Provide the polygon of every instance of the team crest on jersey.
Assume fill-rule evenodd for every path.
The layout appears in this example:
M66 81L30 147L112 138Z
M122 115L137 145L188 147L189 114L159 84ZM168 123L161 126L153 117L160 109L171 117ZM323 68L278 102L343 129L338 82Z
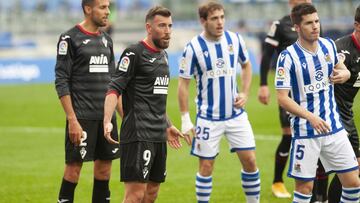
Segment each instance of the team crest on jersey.
M325 61L329 64L333 63L331 62L331 58L329 54L327 52L325 55Z
M225 62L222 58L218 58L216 61L216 67L219 68L224 68L225 64Z
M87 152L85 148L86 147L82 147L80 151L80 154L82 158L83 160L85 156L86 156Z
M322 80L324 75L322 71L321 70L317 70L319 71L316 71L315 76L315 78L317 81L321 81Z
M234 53L234 49L233 44L229 44L228 48L229 54L233 55Z
M295 171L299 173L301 172L301 165L299 163L295 163L294 168Z
M58 52L59 55L67 55L68 45L67 41L64 40L59 43Z
M119 64L119 70L125 72L127 72L130 62L130 61L129 57L126 56L122 58Z
M103 36L102 41L105 47L107 47L108 42L106 38L104 37Z

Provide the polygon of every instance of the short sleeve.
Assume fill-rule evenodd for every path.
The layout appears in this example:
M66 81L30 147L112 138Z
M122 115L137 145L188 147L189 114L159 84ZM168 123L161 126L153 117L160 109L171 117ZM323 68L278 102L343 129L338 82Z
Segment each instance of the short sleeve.
M69 95L70 93L70 87L69 82L71 77L73 61L73 52L72 48L71 37L68 35L64 34L62 35L61 35L57 44L57 58L55 68L55 85L57 93L59 98L65 95Z
M185 48L183 52L182 56L179 63L179 77L190 79L192 76L194 72L194 70L198 63L197 60L197 58L194 52L191 44L189 43Z
M126 89L127 85L132 78L133 78L135 74L136 60L139 54L140 53L137 53L135 49L131 48L126 48L128 49L125 49L120 58L118 63L114 74L112 75L111 80L109 84L108 91L114 91L114 90L120 94L122 93L122 91Z
M241 35L237 34L239 42L239 62L242 64L246 63L249 59L249 54L247 48L245 44L245 42L242 37Z
M280 40L280 22L278 21L273 21L273 22L267 34L267 37L265 39L265 43L271 44L272 46L277 47L279 46Z
M293 64L292 59L289 53L288 53L285 49L278 57L276 68L275 79L275 88L278 89L290 89L291 87L291 80L290 71Z

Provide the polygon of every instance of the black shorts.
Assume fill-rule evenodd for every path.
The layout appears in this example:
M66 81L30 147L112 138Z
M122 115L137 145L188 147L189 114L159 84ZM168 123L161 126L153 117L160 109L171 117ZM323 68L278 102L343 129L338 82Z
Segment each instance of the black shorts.
M80 162L93 161L98 159L101 160L111 160L119 158L119 144L112 144L108 143L104 136L103 127L103 120L78 120L82 128L86 135L82 140L79 146L76 146L70 141L68 127L68 121L66 122L65 145L65 157L66 163L75 162ZM111 135L114 140L118 140L118 135L117 128L116 119L113 119L112 122L113 126L113 130Z
M120 145L121 181L124 182L146 182L150 181L160 183L165 181L166 173L166 169L167 147L166 142L149 142L142 141L138 142L134 142Z
M280 106L279 107L279 114L281 126L282 128L289 127L290 127L290 120L289 113Z

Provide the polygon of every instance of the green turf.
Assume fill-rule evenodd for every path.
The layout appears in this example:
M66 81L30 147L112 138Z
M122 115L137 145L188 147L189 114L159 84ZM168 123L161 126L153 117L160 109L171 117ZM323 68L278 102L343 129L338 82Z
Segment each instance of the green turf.
M0 86L0 175L0 203L41 203L56 202L64 167L64 114L52 84L44 85L6 85ZM258 77L255 76L252 86L251 94L246 108L256 136L257 152L257 162L260 168L262 188L261 195L261 202L282 203L288 202L291 200L278 200L271 195L270 188L273 175L273 166L274 152L280 138L280 130L274 92L272 92L271 102L269 106L263 106L257 100ZM194 187L194 179L198 164L197 159L189 155L189 147L185 146L177 151L170 149L168 159L168 175L166 183L162 184L157 203L174 203L195 202ZM227 143L223 140L220 154L216 161L215 170L213 176L213 192L211 198L213 203L245 202L240 183L240 165L235 155L229 153ZM75 202L80 203L91 203L92 181L92 164L88 163L84 165L79 184L76 191ZM174 78L170 85L168 104L168 113L175 125L179 127L179 113L176 95L177 82ZM123 185L119 181L119 159L113 163L113 170L111 182L112 202L121 202L123 195ZM356 124L360 119L360 105L355 105ZM293 189L293 179L285 178L289 191ZM194 114L194 102L191 98L192 113ZM358 97L355 104L360 102ZM194 91L190 94L194 97Z

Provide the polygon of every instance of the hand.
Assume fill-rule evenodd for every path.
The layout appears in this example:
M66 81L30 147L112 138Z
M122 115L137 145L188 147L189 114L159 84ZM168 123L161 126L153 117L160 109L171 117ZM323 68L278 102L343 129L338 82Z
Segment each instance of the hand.
M68 120L68 124L69 136L71 142L76 146L77 146L81 143L82 133L83 135L83 130L77 119L71 119L73 120Z
M113 126L111 122L107 122L105 120L103 124L104 130L104 136L107 141L111 144L119 144L119 142L115 140L111 137L111 133L113 129Z
M238 93L240 94L235 98L234 106L237 108L242 108L244 107L246 103L248 98L246 94L242 93Z
M312 126L317 132L317 133L321 134L325 134L329 133L331 129L329 125L321 118L320 117L315 115L311 113L311 115L309 119L308 120Z
M182 145L179 138L180 137L184 138L183 134L173 125L172 126L166 129L167 137L167 141L171 148L177 149L181 148Z
M183 133L184 137L185 140L188 145L191 145L192 141L192 136L195 135L195 131L193 123L192 124L190 116L188 112L184 113L183 112L181 119L182 123L181 128L181 132Z
M334 83L339 83L341 84L346 82L350 77L350 75L351 75L349 70L347 69L338 69L334 68L333 71L332 77L331 75L330 77L330 81L332 81Z
M270 93L269 89L267 85L263 85L259 88L258 93L258 99L260 102L261 103L265 105L269 104L270 100Z

